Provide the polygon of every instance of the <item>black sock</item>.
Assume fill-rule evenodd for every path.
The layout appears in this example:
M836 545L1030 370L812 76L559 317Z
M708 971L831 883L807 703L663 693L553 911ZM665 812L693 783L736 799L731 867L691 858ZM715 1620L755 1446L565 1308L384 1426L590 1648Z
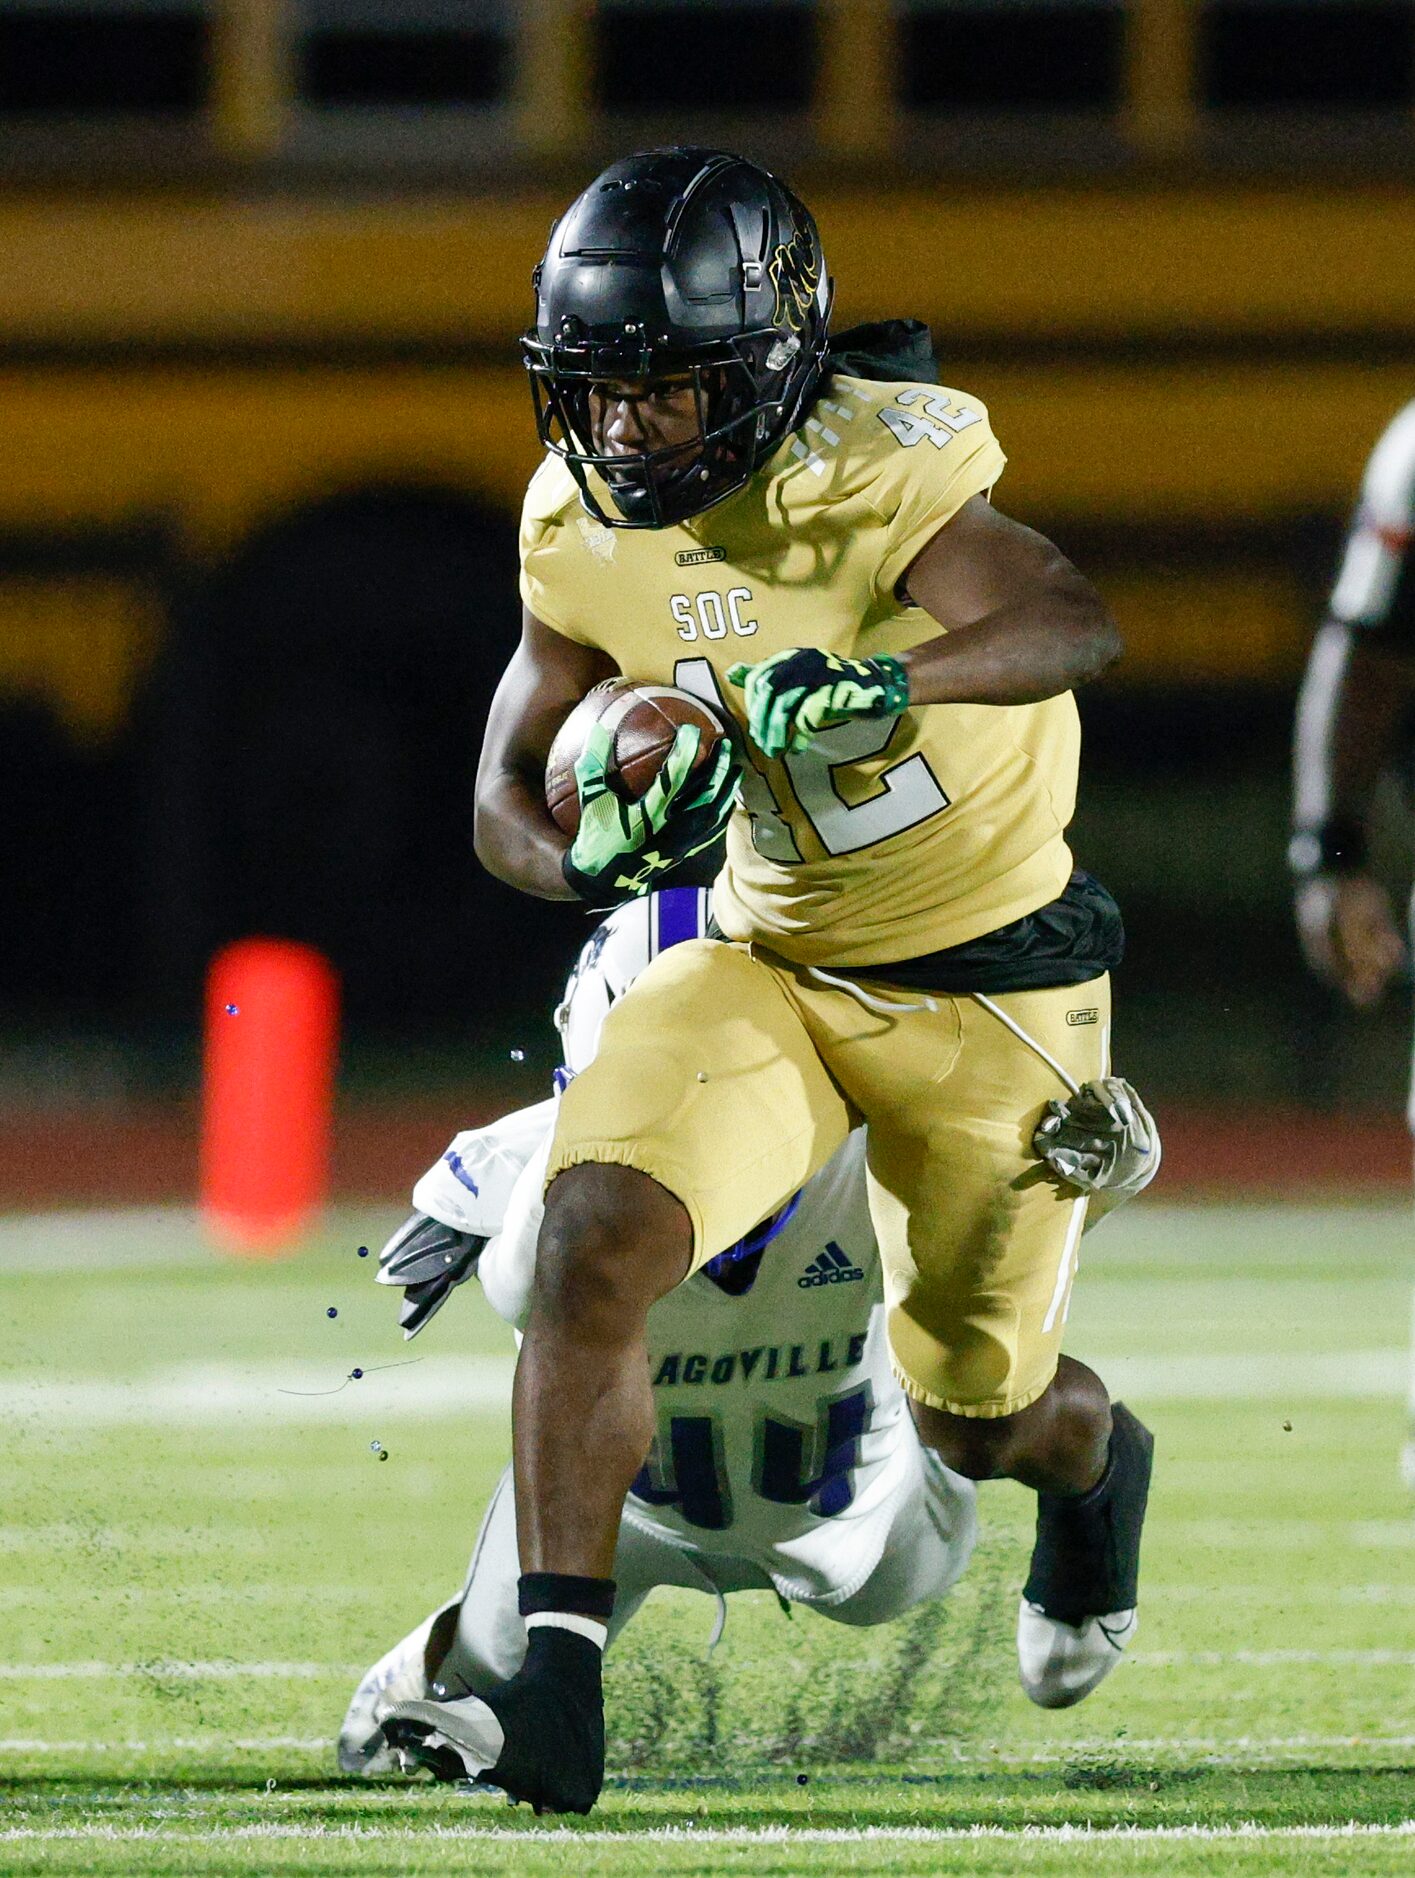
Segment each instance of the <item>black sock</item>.
M613 1612L616 1586L615 1580L548 1572L522 1573L518 1583L518 1607L522 1617L544 1612L580 1615L608 1624Z

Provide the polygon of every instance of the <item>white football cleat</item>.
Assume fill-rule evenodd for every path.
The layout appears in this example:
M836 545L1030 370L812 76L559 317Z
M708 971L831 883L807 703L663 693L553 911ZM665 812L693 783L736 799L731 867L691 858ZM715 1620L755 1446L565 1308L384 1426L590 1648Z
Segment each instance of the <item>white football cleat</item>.
M445 1701L414 1699L399 1703L382 1717L388 1740L407 1774L427 1767L441 1780L475 1780L500 1760L506 1743L502 1724L489 1706L475 1695Z
M381 1658L364 1676L353 1695L340 1730L337 1745L337 1762L342 1772L372 1777L400 1773L400 1762L385 1739L380 1724L389 1709L398 1703L424 1697L430 1693L426 1669L428 1645L434 1627L459 1608L455 1600L431 1615Z
M1137 1632L1138 1620L1135 1609L1086 1619L1077 1626L1049 1617L1040 1606L1023 1598L1019 1609L1017 1644L1020 1678L1024 1691L1033 1703L1048 1709L1068 1708L1088 1696L1120 1661L1123 1650Z

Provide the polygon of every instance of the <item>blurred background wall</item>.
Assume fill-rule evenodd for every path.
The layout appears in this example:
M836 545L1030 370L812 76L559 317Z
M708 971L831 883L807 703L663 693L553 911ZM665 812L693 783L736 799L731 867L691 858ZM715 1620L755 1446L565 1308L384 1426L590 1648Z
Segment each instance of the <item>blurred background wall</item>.
M912 314L932 324L945 380L985 399L1011 460L998 505L1051 534L1109 595L1130 647L1122 668L1082 698L1089 742L1076 849L1121 897L1132 939L1116 1041L1120 1063L1175 1125L1247 1111L1268 1119L1230 1154L1230 1173L1294 1166L1292 1110L1373 1117L1360 1154L1398 1176L1407 1013L1353 1020L1302 976L1284 875L1287 746L1294 691L1365 455L1392 411L1415 394L1415 9L1410 0L288 0L284 0L2 0L0 32L0 1198L178 1188L188 1174L199 979L216 945L262 930L314 941L344 975L350 1111L378 1118L344 1150L343 1181L376 1192L458 1121L539 1092L554 1055L547 1011L586 921L498 888L471 857L469 796L486 703L515 635L515 515L536 442L513 338L530 313L529 277L554 215L612 154L660 140L720 142L782 169L819 214L842 320ZM1408 810L1393 783L1384 859L1398 887L1407 879Z

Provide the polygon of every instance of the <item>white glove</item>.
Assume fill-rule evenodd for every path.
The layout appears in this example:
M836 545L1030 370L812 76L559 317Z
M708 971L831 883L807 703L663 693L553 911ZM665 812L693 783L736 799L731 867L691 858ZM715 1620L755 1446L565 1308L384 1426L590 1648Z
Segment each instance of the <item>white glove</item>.
M1033 1150L1054 1175L1084 1194L1106 1193L1112 1206L1135 1196L1149 1184L1160 1166L1161 1146L1155 1123L1131 1085L1120 1077L1107 1077L1085 1083L1077 1094L1064 1101L1053 1100L1033 1135Z

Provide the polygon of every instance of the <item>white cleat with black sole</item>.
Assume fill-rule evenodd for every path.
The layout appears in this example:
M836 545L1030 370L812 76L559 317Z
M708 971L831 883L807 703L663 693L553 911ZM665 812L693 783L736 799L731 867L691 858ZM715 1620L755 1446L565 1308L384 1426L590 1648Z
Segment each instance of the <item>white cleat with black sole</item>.
M400 1762L390 1748L380 1725L384 1716L394 1705L426 1696L429 1692L427 1669L428 1646L435 1628L455 1627L457 1604L453 1602L432 1615L382 1657L363 1677L351 1700L338 1736L337 1759L341 1772L373 1778L400 1773Z
M1085 1619L1075 1625L1051 1617L1038 1605L1023 1598L1019 1608L1017 1646L1020 1680L1030 1701L1048 1710L1070 1707L1087 1697L1120 1661L1124 1649L1137 1632L1138 1620L1135 1609Z
M382 1717L385 1735L405 1774L427 1769L441 1781L475 1781L499 1762L505 1746L505 1735L501 1722L485 1702L473 1695L451 1700L414 1699L402 1702Z

